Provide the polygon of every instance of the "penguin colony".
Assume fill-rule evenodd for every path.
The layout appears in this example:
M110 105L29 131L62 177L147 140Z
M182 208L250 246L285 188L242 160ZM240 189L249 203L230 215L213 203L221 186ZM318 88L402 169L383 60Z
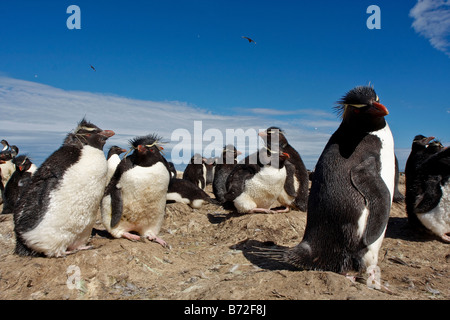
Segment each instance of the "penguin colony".
M436 235L443 241L450 242L450 188L449 183L450 151L432 137L416 136L405 168L406 194L404 199L397 187L399 174L392 133L385 118L389 113L372 87L360 86L348 91L335 106L343 121L325 146L312 175L308 173L299 153L290 145L284 131L273 126L259 134L266 145L239 163L236 158L242 153L232 145L225 145L221 157L207 159L198 154L194 155L180 179L172 163L168 162L163 155L162 138L155 134L137 137L130 141L129 151L115 145L109 149L106 158L103 148L108 138L115 134L110 130L103 130L84 119L67 135L60 148L51 154L38 169L26 155L18 155L19 149L2 139L3 148L0 154L1 189L4 214L13 214L16 238L15 253L19 255L59 257L89 248L89 240L97 213L100 209L103 226L115 238L123 238L134 241L147 239L168 246L158 235L164 220L166 202L181 202L197 210L206 202L231 208L239 214L260 213L267 214L287 212L292 209L307 212L307 223L303 238L297 246L281 250L267 249L260 253L265 258L281 261L301 270L322 270L345 274L352 271L361 272L377 263L379 250L383 241L393 201L405 201L408 218L413 227L421 228ZM204 190L207 184L212 184L213 199ZM309 178L313 182L309 191Z

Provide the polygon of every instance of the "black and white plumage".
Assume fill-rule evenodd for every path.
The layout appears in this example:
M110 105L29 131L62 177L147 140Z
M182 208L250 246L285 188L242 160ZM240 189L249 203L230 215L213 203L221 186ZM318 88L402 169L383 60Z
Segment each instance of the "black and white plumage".
M213 192L217 201L220 203L224 203L226 201L225 196L227 192L227 188L226 184L228 177L237 163L237 158L241 153L232 145L227 145L223 148L222 155L216 162L213 183Z
M206 174L205 181L206 185L209 185L213 183L215 172L215 170L217 162L217 158L209 157L211 158L206 158L203 164L205 166Z
M306 228L303 239L296 247L266 254L300 269L314 269L345 273L351 271L360 271L377 264L379 250L383 240L389 216L394 190L395 168L394 143L390 129L384 117L388 114L387 108L380 104L378 97L372 87L356 87L347 93L339 103L339 111L342 115L342 123L327 143L316 165L309 197Z
M161 153L161 138L156 135L149 135L138 137L131 141L133 153L122 159L105 191L105 195L102 201L101 209L103 225L114 238L125 238L131 240L138 240L142 237L166 246L166 242L158 236L164 218L166 206L166 197L170 178L169 165Z
M200 188L190 181L183 179L172 178L169 183L166 201L170 202L172 201L189 205L192 209L200 209L205 202L212 203L216 204L216 201L209 196L204 190Z
M106 159L102 149L107 139L115 133L109 130L103 130L83 119L72 133L68 134L61 147L46 159L33 175L30 182L22 192L14 212L14 216L16 239L16 253L20 255L44 255L50 257L59 257L78 250L85 249L90 236L104 191L106 183L107 165Z
M127 150L115 145L114 145L110 147L110 148L107 155L108 171L107 176L108 176L107 181L108 184L109 182L121 160L120 158L120 154L121 154L128 151Z
M37 169L36 165L32 163L29 157L25 155L14 157L13 162L16 168L16 169L9 180L4 190L4 203L3 207L2 214L9 214L13 213L17 202L20 197L21 193L29 182L31 181L31 177Z
M306 212L309 192L309 176L307 170L299 153L289 144L283 131L277 127L269 127L267 130L259 134L263 139L267 147L274 150L280 150L290 155L285 163L287 175L284 189L278 200L280 204L286 206L288 211L291 206L299 210Z
M409 221L413 227L424 228L437 236L445 242L450 242L450 185L449 181L450 173L450 148L444 148L438 141L432 141L434 137L425 137L420 135L415 137L410 155L409 155L405 169L406 185L406 208Z
M195 184L201 189L205 189L206 185L206 168L204 165L206 159L199 154L195 154L190 160L183 173L182 178L186 180L190 181Z
M274 152L266 148L262 148L257 153L257 164L237 164L227 179L227 192L225 195L225 201L232 202L238 213L272 213L276 211L271 210L285 186L286 174L285 162L289 157L288 153L278 152Z
M0 153L0 157L3 163L0 163L0 167L1 181L5 188L8 181L11 177L15 170L15 166L12 160L17 156L19 152L19 148L17 146L13 145L10 146L8 142L4 139L0 142L3 146L2 150Z

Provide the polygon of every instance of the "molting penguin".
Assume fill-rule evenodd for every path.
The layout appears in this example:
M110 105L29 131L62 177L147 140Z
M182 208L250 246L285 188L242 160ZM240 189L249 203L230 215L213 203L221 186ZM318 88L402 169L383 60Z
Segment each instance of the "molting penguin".
M111 130L103 130L83 119L78 125L74 132L68 134L61 147L48 157L33 175L30 182L22 193L14 211L14 216L16 239L16 253L20 255L35 255L42 254L49 257L59 257L77 250L87 249L86 244L89 239L106 184L107 164L105 156L102 149L107 139L115 134Z
M187 180L192 182L202 189L205 189L206 185L206 168L204 165L205 159L199 154L195 154L190 160L189 164L187 165L183 174L183 179Z
M200 188L190 181L184 179L180 179L172 178L170 181L167 194L167 201L173 201L181 203L185 203L194 209L198 209L206 202L217 204L217 202L210 198L210 197L204 190Z
M32 163L29 157L25 155L17 156L13 160L16 169L9 180L5 188L4 193L4 204L2 214L8 214L13 213L15 207L17 202L20 197L21 193L29 182L31 181L31 177L36 170L37 169L36 165Z
M115 146L111 146L108 152L107 157L108 168L107 179L107 183L110 183L109 182L121 160L120 158L120 154L121 154L128 151L118 146L114 145Z
M347 93L339 103L338 109L342 114L342 123L327 143L317 163L314 174L308 203L307 222L303 239L296 247L269 253L274 258L290 264L301 269L316 269L344 273L350 271L361 271L370 266L378 264L378 252L385 234L394 192L395 162L393 137L384 117L388 114L388 110L379 101L379 99L372 87L356 87Z
M105 191L105 196L102 201L101 209L103 225L114 238L125 238L131 240L138 240L142 237L166 246L166 242L157 236L163 223L166 205L166 198L170 177L169 167L167 162L160 152L164 148L160 146L161 138L155 135L149 135L138 137L131 141L133 153L122 159ZM131 232L138 232L138 236Z
M441 144L437 142L428 142L430 138L424 138L418 141L412 143L422 145L427 142L427 147L415 152L412 151L407 161L408 167L406 178L407 185L406 200L406 205L408 217L413 226L422 226L436 235L445 242L450 242L450 185L449 181L450 173L450 148L443 148Z
M225 196L226 200L232 202L239 213L270 213L277 212L270 209L276 202L283 189L286 178L286 173L285 162L290 156L286 153L272 151L266 148L263 148L257 152L258 164L237 164L227 179L227 192Z
M213 192L217 201L220 203L224 203L226 201L225 196L227 192L226 182L228 177L236 165L237 163L237 158L241 153L232 145L226 145L223 149L222 153L222 157L217 160L216 163L214 176L213 183Z
M279 128L275 127L270 127L264 132L260 132L259 134L263 139L267 147L274 149L278 148L283 152L289 154L289 158L285 163L287 174L284 190L280 196L279 200L280 204L285 205L288 211L290 206L292 206L302 211L306 212L309 192L309 176L306 168L300 155L288 142L283 131ZM272 146L272 142L279 145Z

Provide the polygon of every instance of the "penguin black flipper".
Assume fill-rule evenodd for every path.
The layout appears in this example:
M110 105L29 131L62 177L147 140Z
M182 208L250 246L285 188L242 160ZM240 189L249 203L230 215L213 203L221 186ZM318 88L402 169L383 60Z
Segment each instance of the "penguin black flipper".
M122 193L120 189L120 185L119 183L123 173L128 170L132 168L133 166L129 158L124 158L118 165L114 174L106 188L104 196L111 196L111 228L115 227L120 221L122 216L123 208L123 204Z
M15 229L20 233L21 233L31 230L42 220L44 212L50 201L49 197L50 191L55 189L61 178L70 165L76 162L81 155L81 150L70 146L62 146L46 159L39 169L35 173L31 179L31 182L35 181L33 187L27 186L26 190L23 191L23 198L14 210ZM32 213L28 211L21 214L20 216L15 214L23 203L27 208L31 207L34 208ZM26 204L35 202L38 198L37 206L29 206ZM18 223L22 218L23 216L23 223ZM61 161L61 159L65 159L68 161Z
M375 242L384 233L389 217L391 204L389 199L391 199L389 190L379 173L379 168L377 168L377 163L375 157L369 157L351 170L350 176L353 185L364 198L366 206L369 212L365 229L363 234L362 243L367 246Z
M295 188L295 181L294 177L296 170L295 165L288 161L285 162L286 174L286 179L284 187L284 189L289 196L295 197L297 196L297 192Z

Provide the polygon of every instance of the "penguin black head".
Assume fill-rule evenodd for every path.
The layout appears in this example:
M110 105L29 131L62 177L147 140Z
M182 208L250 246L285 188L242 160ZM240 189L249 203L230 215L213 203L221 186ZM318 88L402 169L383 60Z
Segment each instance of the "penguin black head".
M80 148L86 145L88 145L102 150L105 143L107 139L115 134L113 130L103 130L99 128L95 125L91 123L84 119L82 119L73 133L69 133L64 142L65 145L74 145Z
M270 149L274 150L278 150L279 148L283 149L284 148L288 145L288 142L285 136L285 132L281 129L278 127L273 126L271 127L270 127L264 131L259 133L258 135L263 139L265 143ZM273 143L274 145L271 144Z
M3 146L2 151L5 151L9 149L9 145L7 141L3 139L2 141L1 139L1 143Z
M113 146L111 146L108 152L107 159L109 159L112 155L116 154L119 155L127 151L127 150L115 145Z
M428 148L430 142L436 138L434 136L426 137L422 135L416 135L413 140L412 147L412 151L417 151L424 150L427 148Z
M13 163L15 164L17 170L21 171L19 172L24 172L31 168L32 162L29 157L25 155L21 155L21 156L16 157L13 159Z
M354 127L359 127L365 131L372 131L380 129L385 125L384 117L390 113L385 106L381 104L378 96L373 88L368 86L358 86L348 92L341 100L337 102L336 110L341 116L344 123L348 123Z
M238 151L235 146L231 145L233 144L228 144L223 148L222 155L222 159L223 163L228 164L236 164L237 162L237 157L243 152Z
M134 150L132 157L135 164L142 166L150 166L157 162L163 159L161 152L165 149L161 146L162 138L155 134L148 134L150 135L138 137L130 141L131 145Z

